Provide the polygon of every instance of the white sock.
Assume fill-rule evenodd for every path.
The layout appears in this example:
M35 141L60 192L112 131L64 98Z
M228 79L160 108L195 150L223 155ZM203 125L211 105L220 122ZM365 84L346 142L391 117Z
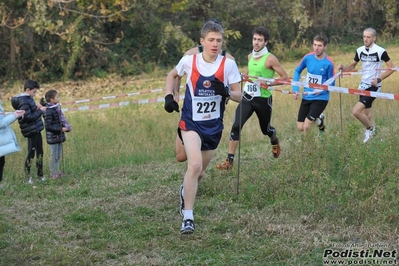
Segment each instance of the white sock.
M188 220L186 219L194 220L193 214L193 210L185 210L184 212L184 216L183 220Z
M321 121L320 117L322 114L317 118L317 125L319 125L320 126L322 121Z

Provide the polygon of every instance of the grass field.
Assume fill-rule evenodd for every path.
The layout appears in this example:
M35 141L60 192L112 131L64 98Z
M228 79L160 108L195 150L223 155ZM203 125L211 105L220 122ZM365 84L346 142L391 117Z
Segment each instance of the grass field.
M182 181L186 165L174 161L174 141L179 114L165 113L162 103L135 105L98 110L67 112L66 116L73 128L64 145L64 178L28 185L23 174L23 161L26 154L27 141L21 137L17 123L12 124L22 147L21 152L7 156L3 188L0 193L0 265L259 265L329 265L323 257L326 250L343 251L381 250L391 252L399 247L399 159L398 118L399 102L377 98L374 105L373 114L377 129L376 134L368 144L362 144L364 129L351 115L351 110L359 96L333 93L326 109L326 131L320 135L316 127L306 138L296 131L296 118L300 100L294 101L291 96L273 91L274 103L272 123L277 129L283 152L278 160L273 158L269 140L261 134L256 117L251 118L243 129L240 150L240 172L237 165L229 172L218 171L215 166L226 157L228 138L236 103L229 103L225 115L225 128L222 141L200 185L195 204L196 233L191 238L180 238L181 217L178 213L178 189ZM59 89L62 102L164 87L165 74L160 71L151 77L97 80L83 83L44 84L41 95L49 88ZM373 262L371 257L346 259L344 265L395 265L396 254L388 252L386 258ZM383 92L398 93L399 74L395 73L383 83ZM86 104L91 105L106 102L162 97L165 93L153 93ZM338 79L337 86L357 88L360 76ZM351 62L353 54L331 53L336 65ZM393 62L398 63L399 48L387 47ZM292 75L297 62L282 62L288 74ZM48 159L49 149L45 143L45 175L49 175ZM3 108L11 110L6 95L3 99ZM8 94L15 94L18 89L10 87Z

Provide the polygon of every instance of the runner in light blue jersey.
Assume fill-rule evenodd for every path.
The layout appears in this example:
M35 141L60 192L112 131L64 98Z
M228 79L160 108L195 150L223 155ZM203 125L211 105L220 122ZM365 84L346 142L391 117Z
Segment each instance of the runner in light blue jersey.
M332 77L334 76L334 64L332 60L325 52L328 42L328 38L321 34L314 36L313 43L313 52L309 53L303 57L301 61L295 70L293 81L299 81L301 73L305 68L307 69L306 80L307 83L322 84ZM324 131L325 127L324 122L324 116L323 112L327 105L330 97L330 92L325 90L317 90L305 87L300 108L298 113L297 126L298 130L305 133L309 130L314 121L318 121L319 130ZM293 86L293 92L299 92L299 86ZM294 95L295 101L298 97L298 93ZM330 84L335 86L335 81Z

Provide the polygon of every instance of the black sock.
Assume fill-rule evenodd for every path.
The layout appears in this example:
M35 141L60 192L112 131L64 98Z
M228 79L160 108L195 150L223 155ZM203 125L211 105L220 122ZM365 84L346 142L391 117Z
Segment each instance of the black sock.
M234 160L234 154L228 154L227 158L230 163L233 164Z
M271 140L271 145L275 145L279 144L279 141L277 137L276 136L275 140Z

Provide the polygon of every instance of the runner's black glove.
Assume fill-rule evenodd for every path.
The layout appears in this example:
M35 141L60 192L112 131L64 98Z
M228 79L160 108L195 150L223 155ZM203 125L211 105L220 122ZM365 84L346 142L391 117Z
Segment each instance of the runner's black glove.
M165 96L165 103L164 108L167 112L172 113L174 111L179 112L179 106L178 104L174 99L172 94L169 94Z
M230 88L226 86L224 86L224 83L219 80L216 77L215 79L211 81L213 87L215 91L215 95L220 95L224 97L230 97Z

